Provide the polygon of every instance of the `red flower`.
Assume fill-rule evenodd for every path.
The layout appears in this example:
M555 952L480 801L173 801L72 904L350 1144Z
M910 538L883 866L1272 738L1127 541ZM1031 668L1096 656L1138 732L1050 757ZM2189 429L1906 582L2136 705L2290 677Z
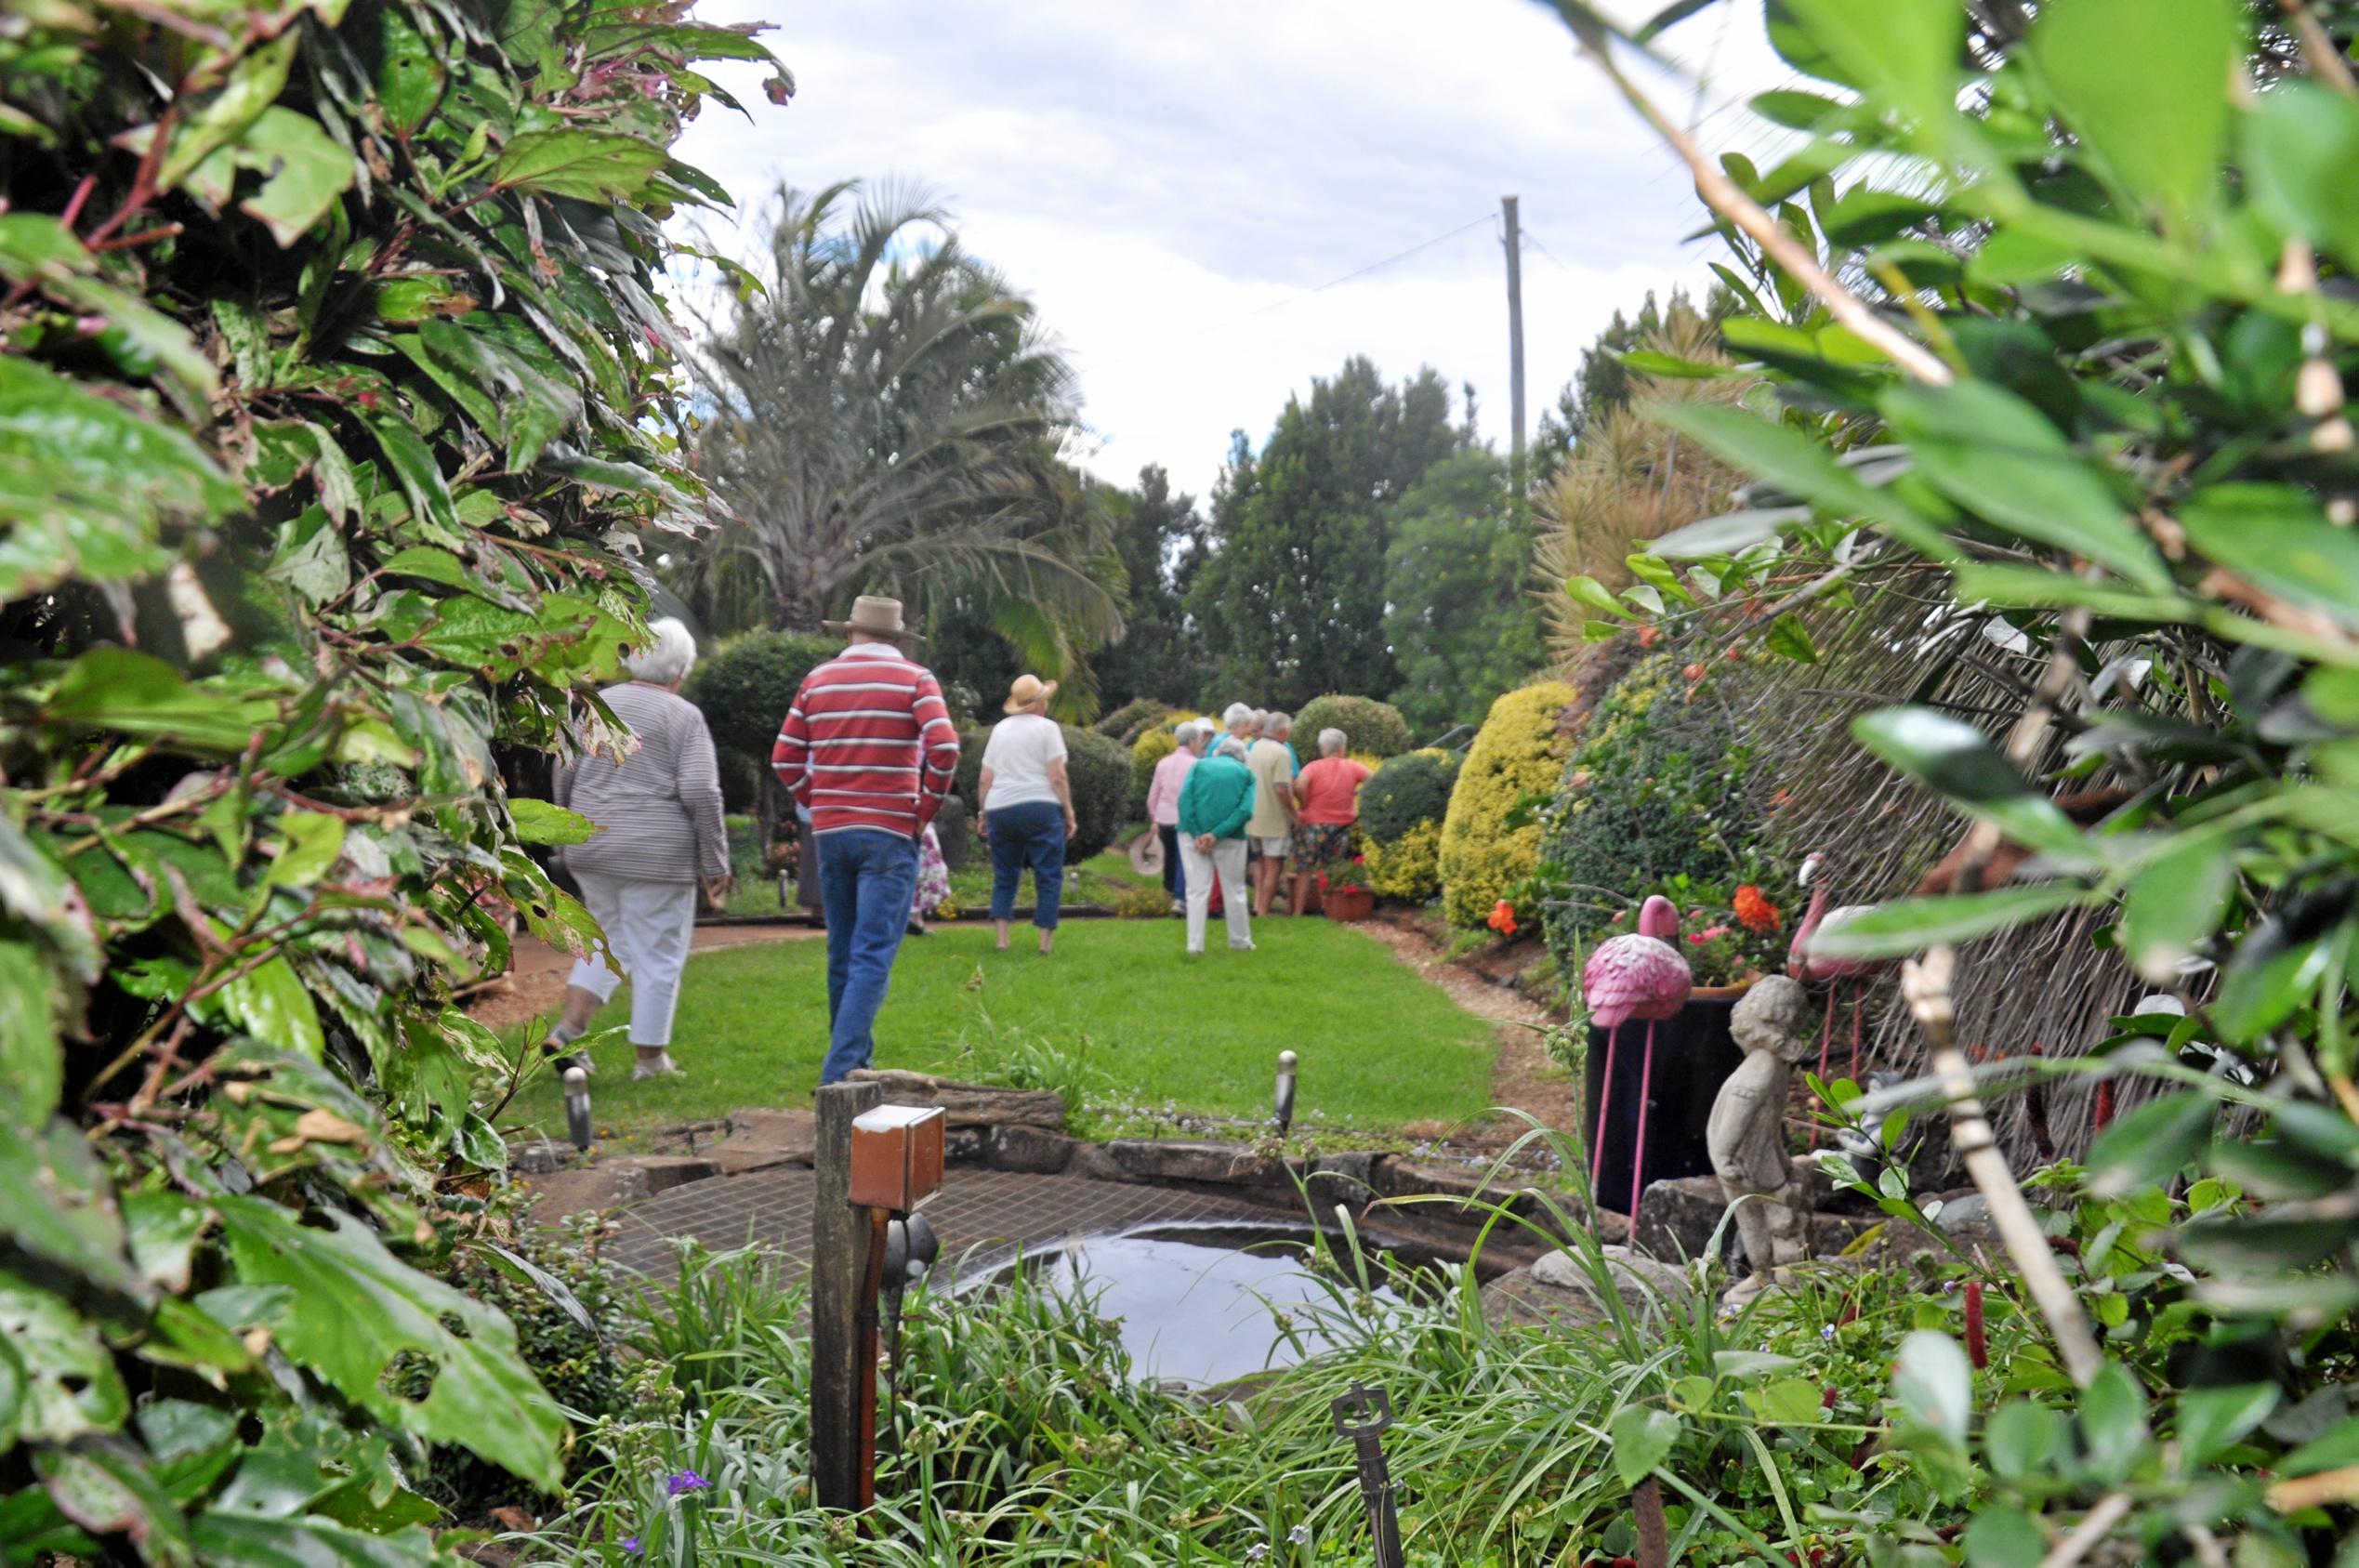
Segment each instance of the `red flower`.
M1655 625L1649 624L1640 626L1637 635L1638 645L1643 650L1651 650L1656 646L1660 637L1660 630Z
M1964 1288L1964 1312L1967 1344L1971 1363L1976 1369L1984 1369L1988 1366L1983 1286L1980 1281L1968 1281Z
M1683 678L1692 685L1702 681L1707 677L1707 667L1700 663L1691 663L1683 667L1682 672Z
M1503 898L1495 906L1486 922L1490 929L1503 935L1513 936L1519 929L1512 903Z
M1733 900L1733 909L1737 921L1750 930L1765 933L1777 929L1782 917L1780 910L1767 901L1757 886L1746 885L1737 888Z

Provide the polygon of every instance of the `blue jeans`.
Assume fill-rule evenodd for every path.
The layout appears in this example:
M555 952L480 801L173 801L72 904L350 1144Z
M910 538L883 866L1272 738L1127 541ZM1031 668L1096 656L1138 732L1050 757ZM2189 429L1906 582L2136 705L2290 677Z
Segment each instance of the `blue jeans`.
M986 811L994 880L990 913L995 921L1011 919L1015 897L1023 871L1028 864L1034 876L1035 903L1035 925L1046 930L1058 928L1066 844L1063 810L1055 802L1031 801Z
M918 871L918 850L914 840L876 829L846 829L816 837L819 879L827 927L827 987L831 1037L820 1081L823 1086L839 1081L852 1070L869 1065L874 1051L874 1021L886 997L891 968L907 928Z

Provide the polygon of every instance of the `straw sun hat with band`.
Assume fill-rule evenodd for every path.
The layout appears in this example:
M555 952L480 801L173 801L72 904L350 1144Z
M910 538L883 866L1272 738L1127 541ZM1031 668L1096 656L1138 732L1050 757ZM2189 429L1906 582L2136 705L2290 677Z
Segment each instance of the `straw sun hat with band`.
M1012 684L1009 696L1002 710L1010 715L1038 709L1044 709L1058 689L1058 682L1045 681L1031 674L1021 675Z
M903 623L903 605L896 599L863 595L857 598L850 616L845 620L822 622L826 630L841 633L857 632L906 644L924 640L923 635Z

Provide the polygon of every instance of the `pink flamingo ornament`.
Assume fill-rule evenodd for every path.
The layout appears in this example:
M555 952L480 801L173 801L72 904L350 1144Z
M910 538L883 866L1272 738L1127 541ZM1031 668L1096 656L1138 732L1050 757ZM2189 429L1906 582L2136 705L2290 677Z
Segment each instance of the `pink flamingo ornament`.
M1667 898L1650 896L1641 907L1637 933L1612 937L1593 949L1583 969L1583 995L1593 1021L1608 1031L1608 1050L1596 1125L1590 1181L1593 1201L1601 1172L1619 1026L1632 1018L1647 1021L1628 1216L1635 1226L1641 1190L1655 1022L1675 1015L1692 994L1692 974L1688 963L1673 942L1679 929L1679 911Z
M1789 944L1787 973L1801 983L1828 982L1828 991L1817 1074L1825 1082L1831 1053L1832 1031L1838 995L1847 981L1863 980L1890 967L1890 961L1832 958L1812 953L1813 939L1824 931L1831 931L1865 914L1875 906L1849 905L1827 909L1828 884L1818 876L1827 857L1814 850L1804 859L1797 881L1807 888L1816 881L1810 904ZM1849 1077L1858 1082L1862 1049L1864 997L1856 988L1852 992L1852 1037ZM1819 1131L1814 1119L1811 1144L1815 1148Z

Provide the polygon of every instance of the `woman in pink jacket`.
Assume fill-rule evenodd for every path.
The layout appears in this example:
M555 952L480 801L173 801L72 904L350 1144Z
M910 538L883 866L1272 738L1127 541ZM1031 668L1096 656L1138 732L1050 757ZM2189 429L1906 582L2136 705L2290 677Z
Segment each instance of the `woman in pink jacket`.
M1173 899L1173 914L1184 913L1185 880L1180 863L1178 828L1180 795L1189 771L1203 754L1210 733L1199 721L1187 721L1177 726L1178 748L1159 761L1152 775L1147 802L1150 820L1154 824L1162 847L1164 886Z

